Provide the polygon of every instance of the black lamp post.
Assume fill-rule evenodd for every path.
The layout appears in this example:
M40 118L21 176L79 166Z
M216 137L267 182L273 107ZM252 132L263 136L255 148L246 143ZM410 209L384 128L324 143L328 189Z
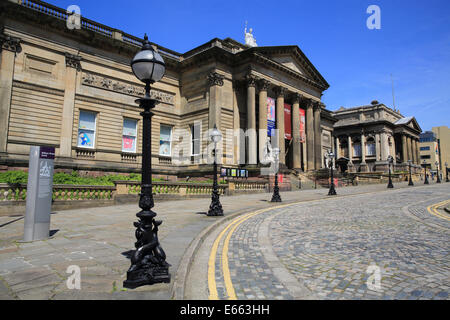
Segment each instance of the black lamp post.
M411 165L412 161L410 160L408 160L409 168L409 181L408 185L410 186L414 186L414 184L412 180L411 167Z
M278 148L273 148L274 157L275 163L275 167L274 186L273 193L272 197L271 202L282 202L281 197L279 192L278 181L279 158L280 149Z
M330 151L331 152L327 153L327 157L329 158L330 162L329 161L330 171L330 181L331 181L328 195L330 196L333 195L337 195L335 188L334 182L333 171L333 165L334 153Z
M388 183L387 188L394 188L392 181L391 172L391 166L393 163L393 158L390 154L387 159L389 168L389 179Z
M423 163L425 176L424 183L425 184L429 184L427 172L426 167L426 162L424 159Z
M439 174L439 162L437 161L435 162L436 168L436 172L437 178L436 183L441 183L440 177Z
M214 142L214 147L213 154L214 158L213 169L214 173L213 180L213 186L212 199L207 216L223 216L223 210L219 198L220 197L218 188L217 175L217 163L216 159L217 147L217 143L222 139L222 135L214 124L214 129L211 131L210 136L211 141Z
M139 80L145 83L145 97L135 100L144 111L140 113L143 118L143 126L142 137L143 141L142 160L142 175L141 190L139 202L139 206L142 210L136 214L140 221L133 223L136 228L135 235L137 239L135 243L136 250L131 254L131 265L127 273L127 278L124 282L123 287L132 289L144 285L163 282L170 283L170 275L168 271L170 265L165 261L166 257L165 253L159 243L157 234L159 225L161 225L162 221L153 219L158 215L151 210L154 206L152 187L151 154L151 118L153 114L151 110L158 102L150 97L150 85L160 80L163 76L165 72L165 64L163 59L158 52L154 51L148 40L147 34L145 35L142 48L135 56L131 62L131 67L134 74Z
M449 163L445 162L446 172L446 182L450 182L449 180L448 173L448 164Z

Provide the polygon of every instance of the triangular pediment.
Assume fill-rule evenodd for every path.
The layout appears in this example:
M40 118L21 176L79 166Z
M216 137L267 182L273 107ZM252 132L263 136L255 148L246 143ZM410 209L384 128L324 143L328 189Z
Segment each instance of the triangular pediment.
M422 131L415 117L411 116L412 117L407 117L399 119L395 124L398 125L403 125L411 128L416 130L420 132Z
M255 47L251 49L255 51L278 64L283 66L300 75L318 83L324 87L328 89L329 85L315 67L303 53L298 46L274 46L272 47Z

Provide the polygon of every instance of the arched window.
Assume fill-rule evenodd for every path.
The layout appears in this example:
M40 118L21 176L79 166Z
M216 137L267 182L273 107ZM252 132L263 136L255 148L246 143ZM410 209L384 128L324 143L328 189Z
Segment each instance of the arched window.
M369 137L366 142L366 152L367 156L375 156L376 154L376 146L375 141L373 137Z

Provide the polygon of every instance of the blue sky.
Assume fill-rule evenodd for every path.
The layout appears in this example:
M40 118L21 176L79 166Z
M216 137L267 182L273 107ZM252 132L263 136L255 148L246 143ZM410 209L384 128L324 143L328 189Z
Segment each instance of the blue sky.
M261 1L205 0L163 1L47 0L53 4L65 8L72 4L79 5L82 16L140 37L146 32L152 41L170 49L183 53L216 37L221 38L230 37L243 43L245 20L251 28L259 46L298 45L331 86L322 97L328 109L335 110L342 106L349 107L368 104L375 99L391 107L393 103L391 81L391 73L394 81L395 104L404 116L415 116L424 132L434 126L446 125L450 127L450 0L370 0L295 0ZM370 15L366 11L369 5L378 5L381 10L381 30L369 30L365 24Z

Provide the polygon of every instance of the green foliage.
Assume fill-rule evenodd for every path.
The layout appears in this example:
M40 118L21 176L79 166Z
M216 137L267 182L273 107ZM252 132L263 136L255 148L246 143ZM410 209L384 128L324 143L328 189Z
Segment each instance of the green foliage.
M115 180L128 180L141 181L141 175L136 173L132 173L128 175L114 174L107 175L96 177L86 177L80 176L78 172L74 170L70 174L62 172L54 173L53 180L53 184L85 185L108 185L113 186ZM27 183L28 172L20 171L9 171L5 172L0 172L0 183L16 184L19 183Z
M16 184L23 183L27 183L28 173L23 171L8 171L4 172L0 172L0 183Z

